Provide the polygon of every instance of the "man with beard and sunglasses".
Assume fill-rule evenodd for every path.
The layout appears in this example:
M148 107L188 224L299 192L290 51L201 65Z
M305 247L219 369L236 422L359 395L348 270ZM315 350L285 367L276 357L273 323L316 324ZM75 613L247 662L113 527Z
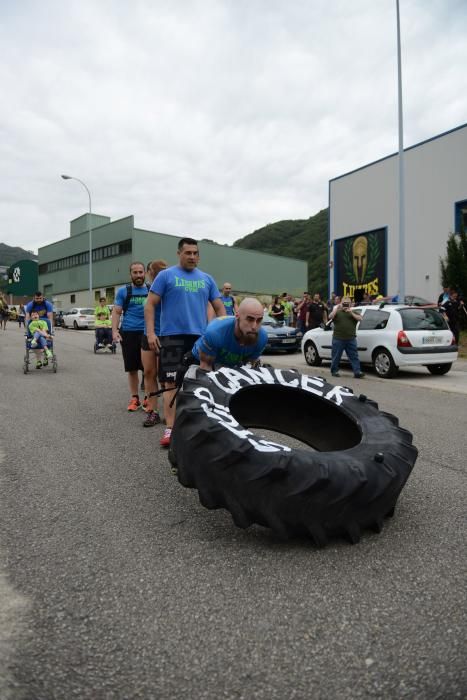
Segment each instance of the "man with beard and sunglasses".
M254 362L259 359L267 343L267 333L261 326L263 319L263 305L254 298L246 298L240 304L235 317L219 318L212 321L208 326L205 332L196 342L192 350L192 354L195 360L199 362L201 369L211 370L218 366L225 366L234 367Z

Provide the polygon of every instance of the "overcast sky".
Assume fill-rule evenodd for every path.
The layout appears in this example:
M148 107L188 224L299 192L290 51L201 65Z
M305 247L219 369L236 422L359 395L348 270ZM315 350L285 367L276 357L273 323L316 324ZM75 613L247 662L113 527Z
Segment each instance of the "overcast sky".
M136 227L230 243L271 221L309 217L328 205L329 179L398 150L396 23L395 0L135 0L131 2L99 0L0 0L0 26L2 106L0 117L0 242L32 249L69 236L69 221L88 210L87 194L79 183L60 179L61 172L83 179L91 190L93 211L117 219L134 213ZM466 41L467 2L463 0L401 0L405 142L406 147L467 122Z

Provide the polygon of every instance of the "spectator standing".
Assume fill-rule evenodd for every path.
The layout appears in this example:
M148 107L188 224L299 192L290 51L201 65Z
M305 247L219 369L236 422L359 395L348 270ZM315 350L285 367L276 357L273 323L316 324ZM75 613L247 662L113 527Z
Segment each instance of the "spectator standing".
M321 300L319 294L315 294L312 301L308 305L306 319L306 328L307 330L319 327L321 324L326 323L328 315L326 305Z
M334 307L336 304L336 294L333 290L330 297L327 301L328 316L332 311Z
M457 289L450 287L448 300L443 303L440 308L444 313L455 339L456 345L459 345L460 331L460 327L459 316L461 311L464 306L464 301L459 296Z
M449 300L450 294L450 288L448 287L443 287L443 292L439 295L437 304L440 306L442 305Z
M0 296L0 326L4 330L6 330L6 326L9 315L7 299L4 296Z
M299 332L305 333L306 329L306 321L308 310L308 306L311 300L309 292L304 292L302 300L297 304L297 324L296 326Z
M179 242L177 251L178 265L163 270L158 274L151 287L145 309L145 316L148 345L153 352L160 348L160 368L159 377L166 389L171 389L163 394L164 414L167 426L160 441L161 446L169 447L175 415L175 402L171 405L174 395L177 371L183 368L183 358L186 353L191 351L196 340L204 333L207 323L207 307L210 302L217 316L227 315L220 297L220 293L212 277L198 269L199 253L197 241L191 238L182 238ZM154 321L155 309L162 301L162 306L160 338L156 335Z
M25 309L23 304L21 304L19 308L18 317L18 324L20 329L22 324L24 328L25 326L25 318L26 314Z
M232 287L231 283L225 282L222 288L221 300L224 305L225 309L227 315L231 316L235 316L237 314L238 308L237 302L235 298L232 294Z
M127 409L132 413L140 408L138 371L143 369L141 358L141 347L144 330L144 306L148 293L148 288L145 282L145 266L139 262L132 262L130 266L130 273L131 283L119 288L116 293L114 305L112 311L112 336L113 342L120 342L121 344L125 372L127 373L130 392L130 399Z
M280 301L278 296L275 296L273 303L269 306L269 315L276 321L281 323L284 319L284 309Z
M284 311L284 321L286 325L293 326L293 300L292 296L284 292L282 295L281 301Z
M143 423L143 427L152 427L160 423L161 421L158 409L158 398L155 394L158 390L159 350L154 350L149 347L147 335L147 326L145 320L145 331L142 339L141 352L141 356L144 372L144 380L145 398L143 401L143 406L147 412L146 418ZM165 260L155 260L147 264L147 279L152 284L160 272L168 267ZM155 308L154 323L154 328L156 336L160 336L162 304L158 304Z
M339 363L344 350L351 364L354 375L357 378L365 377L361 370L356 339L356 327L358 322L362 320L362 316L354 311L351 307L351 301L350 297L342 297L342 303L335 306L329 317L333 322L333 328L331 372L332 376L339 377Z

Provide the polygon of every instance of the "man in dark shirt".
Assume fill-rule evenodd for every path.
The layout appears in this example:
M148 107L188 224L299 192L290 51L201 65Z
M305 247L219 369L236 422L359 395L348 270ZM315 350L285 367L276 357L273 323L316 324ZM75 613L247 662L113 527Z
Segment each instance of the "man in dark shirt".
M448 300L443 303L440 308L444 313L455 339L456 343L458 346L460 334L459 315L464 304L464 301L459 296L457 289L453 288L450 288L450 292Z
M322 323L326 323L327 319L327 311L326 306L321 300L319 294L315 294L312 301L308 306L306 317L306 326L307 330L319 327Z

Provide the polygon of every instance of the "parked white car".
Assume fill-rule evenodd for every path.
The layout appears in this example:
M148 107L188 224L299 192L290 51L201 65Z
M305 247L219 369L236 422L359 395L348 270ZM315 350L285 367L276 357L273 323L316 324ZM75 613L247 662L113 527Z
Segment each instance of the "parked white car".
M425 366L432 374L439 375L448 373L458 356L454 338L443 315L435 308L413 307L381 304L378 308L371 306L355 307L355 311L363 316L357 327L357 341L359 357L362 364L372 364L379 377L388 378L396 376L399 368L417 365ZM302 349L307 363L312 366L319 366L323 360L331 360L332 332L332 323L326 328L316 328L306 332L302 340Z
M73 328L77 330L81 328L94 328L95 324L95 320L94 309L90 308L83 308L73 308L64 312L63 315L63 326L66 328Z

